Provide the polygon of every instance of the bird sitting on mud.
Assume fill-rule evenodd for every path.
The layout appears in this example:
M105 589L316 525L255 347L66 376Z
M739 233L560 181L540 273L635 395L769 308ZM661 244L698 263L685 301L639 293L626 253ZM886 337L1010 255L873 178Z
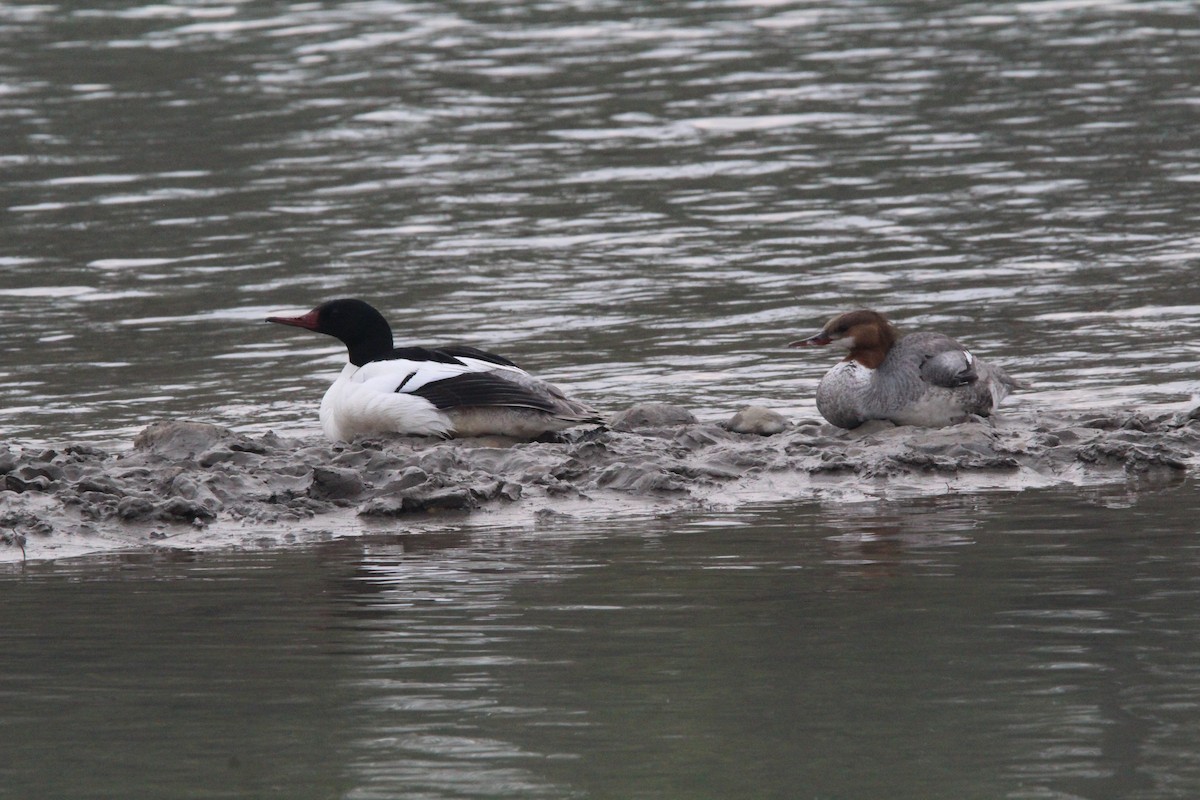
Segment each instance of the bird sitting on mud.
M952 338L936 332L920 332L901 336L885 316L872 310L861 309L834 316L818 333L788 345L793 348L838 344L850 351L845 359L829 370L819 383L816 395L817 408L824 418L836 426L851 429L873 419L887 420L896 424L939 427L967 420L972 415L989 417L1011 390L1030 386L1009 376L1001 369L983 362Z
M298 327L334 336L347 346L349 361L322 399L319 416L324 433L332 441L350 440L357 436L387 433L449 437L502 435L526 440L581 424L602 423L602 419L592 407L566 397L557 387L533 377L505 358L468 346L394 348L392 330L378 310L360 299L341 299L325 302L306 314L294 317L271 316L266 321Z

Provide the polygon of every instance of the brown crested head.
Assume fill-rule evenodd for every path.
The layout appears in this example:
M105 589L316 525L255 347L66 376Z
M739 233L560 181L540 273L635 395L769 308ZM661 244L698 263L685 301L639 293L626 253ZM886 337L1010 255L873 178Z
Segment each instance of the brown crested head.
M789 346L817 346L837 343L850 350L846 360L854 360L869 368L877 368L884 359L898 337L895 329L884 315L869 309L859 309L837 315L829 320L819 332L803 340L794 342Z

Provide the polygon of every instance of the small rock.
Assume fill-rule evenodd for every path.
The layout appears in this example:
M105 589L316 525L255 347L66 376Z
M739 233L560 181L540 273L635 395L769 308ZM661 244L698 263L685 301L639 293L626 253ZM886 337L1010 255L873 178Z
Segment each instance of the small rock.
M781 433L789 427L790 423L784 416L772 410L759 406L749 406L739 410L724 426L729 430L736 433L766 436Z
M614 430L626 432L647 428L671 427L695 423L696 419L692 413L683 407L664 403L642 403L634 406L614 416L609 427Z

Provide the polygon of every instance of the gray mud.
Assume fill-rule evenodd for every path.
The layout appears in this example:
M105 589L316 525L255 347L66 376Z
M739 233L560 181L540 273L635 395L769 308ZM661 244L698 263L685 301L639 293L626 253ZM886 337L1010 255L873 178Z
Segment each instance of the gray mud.
M1179 479L1195 464L1200 438L1200 411L1153 416L1131 412L1081 416L1009 413L991 422L971 422L937 430L872 423L848 432L809 419L791 423L766 409L745 409L723 425L699 422L684 408L646 404L615 416L611 429L578 433L557 442L513 442L496 438L445 441L406 437L333 444L317 439L243 435L215 425L190 422L158 422L137 435L131 449L111 450L82 444L21 448L0 446L0 561L169 543L175 546L257 546L318 536L346 535L401 521L414 528L485 514L493 522L535 522L559 515L605 517L817 497L852 500L900 494L924 494L1110 481Z

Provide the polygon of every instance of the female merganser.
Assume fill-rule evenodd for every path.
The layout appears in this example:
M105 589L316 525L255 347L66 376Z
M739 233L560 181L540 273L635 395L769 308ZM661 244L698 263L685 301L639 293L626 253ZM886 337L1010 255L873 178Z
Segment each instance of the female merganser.
M349 440L359 435L387 433L466 437L496 434L527 439L580 424L603 422L597 412L585 404L568 398L557 388L533 377L505 358L467 346L393 348L392 330L382 315L368 303L355 299L331 300L298 317L269 317L266 321L303 328L337 337L347 346L349 361L322 399L319 416L325 434L332 441Z
M938 427L963 421L971 415L989 416L1012 389L1030 387L1008 376L1003 370L979 360L958 342L940 333L924 332L901 336L881 313L864 309L836 315L819 332L803 340L790 343L790 347L824 346L833 343L846 347L850 354L823 377L816 392L817 409L828 422L843 428L854 428L871 419L888 420L896 424Z

